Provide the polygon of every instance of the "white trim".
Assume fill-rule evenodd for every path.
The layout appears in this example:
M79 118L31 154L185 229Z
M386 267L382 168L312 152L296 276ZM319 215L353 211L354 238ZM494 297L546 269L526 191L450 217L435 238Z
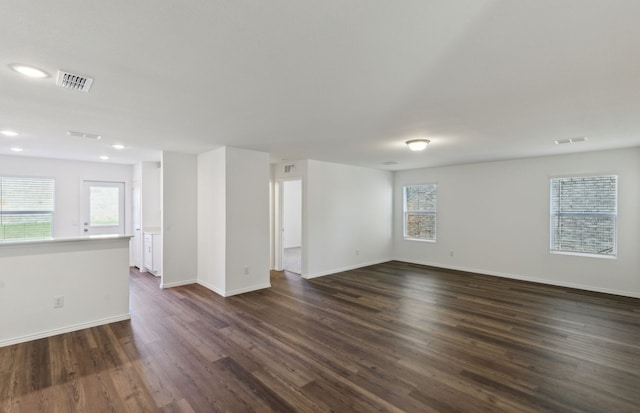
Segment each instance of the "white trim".
M590 253L584 253L568 251L560 250L550 250L550 254L561 255L577 256L582 257L596 258L613 259L617 259L617 255L594 254Z
M270 283L268 283L247 287L229 291L225 291L218 288L204 281L198 280L197 283L223 297L228 297L240 294L259 290L272 287Z
M307 279L311 279L323 276L335 274L341 272L352 270L368 266L384 263L393 260L392 258L384 258L386 259L377 260L344 267L315 273L311 274L302 274L302 278Z
M112 323L131 319L130 313L120 315L69 326L27 335L8 339L0 340L0 347L8 346L21 343L53 336L98 326Z
M629 297L636 298L640 298L640 292L632 292L616 290L592 286L587 285L563 282L532 277L486 270L455 266L445 265L438 263L400 258L395 257L393 260L401 262L409 263L428 266L445 269L468 272L483 275L487 275L537 283L562 287L566 287L576 289L603 293Z
M198 284L218 294L219 295L225 297L224 290L218 288L213 285L201 280L198 280L197 283Z
M406 241L412 241L425 242L436 243L437 240L435 239L423 239L417 238L403 237L403 240Z
M160 285L161 290L162 289L171 288L180 286L193 284L198 283L198 279L190 279L192 280L176 281L178 282L166 283L162 282Z
M263 284L247 287L246 287L234 290L226 291L223 297L227 297L240 294L246 293L263 289L270 288L271 286L270 282L268 283Z

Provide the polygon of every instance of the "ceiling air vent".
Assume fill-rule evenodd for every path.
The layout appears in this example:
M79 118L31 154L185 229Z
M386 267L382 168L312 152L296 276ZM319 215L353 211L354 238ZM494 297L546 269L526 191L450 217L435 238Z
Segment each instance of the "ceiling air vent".
M91 86L94 79L86 76L71 73L59 70L57 75L56 84L61 87L65 88L84 92L88 92Z
M581 142L587 141L588 138L586 137L578 137L574 138L560 139L554 141L556 145L557 144L565 144Z
M96 134L74 131L69 130L67 133L69 136L80 137L95 140L100 140L102 135Z

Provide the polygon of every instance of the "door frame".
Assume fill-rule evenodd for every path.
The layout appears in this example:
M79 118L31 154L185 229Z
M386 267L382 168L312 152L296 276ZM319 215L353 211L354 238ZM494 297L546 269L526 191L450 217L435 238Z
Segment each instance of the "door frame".
M144 235L142 230L143 226L142 207L142 187L139 181L134 181L131 191L132 211L132 220L131 220L133 229L132 233L131 244L132 253L131 260L132 264L142 272L146 272L144 265Z
M275 206L274 223L274 269L278 271L282 271L282 259L284 251L283 237L284 207L284 182L289 181L300 181L301 187L301 272L301 276L305 273L306 243L304 219L305 215L304 179L300 177L285 178L277 179L274 186L274 201Z

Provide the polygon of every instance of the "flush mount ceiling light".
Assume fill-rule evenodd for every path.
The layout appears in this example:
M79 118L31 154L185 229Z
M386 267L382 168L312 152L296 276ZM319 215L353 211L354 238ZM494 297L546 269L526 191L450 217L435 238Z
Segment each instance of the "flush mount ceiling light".
M16 152L21 152L25 150L19 147L13 147L11 148L10 149L10 150Z
M430 141L429 139L414 139L412 140L406 141L406 143L410 150L415 151L420 151L425 150Z
M19 135L19 133L11 130L3 130L1 131L0 132L1 134L6 136L9 137L14 137Z
M99 157L101 160L108 160L109 158L108 156L104 155L103 155Z
M113 146L111 147L117 150L121 150L125 148L125 145L119 144L114 144L110 146Z
M49 76L46 72L37 68L19 64L12 64L8 66L13 70L23 75L34 78L45 78Z

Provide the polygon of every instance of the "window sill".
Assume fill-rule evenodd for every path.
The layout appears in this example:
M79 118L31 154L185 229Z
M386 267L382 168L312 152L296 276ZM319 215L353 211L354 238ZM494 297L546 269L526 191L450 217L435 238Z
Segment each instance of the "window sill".
M413 238L403 237L404 240L409 241L415 241L432 243L436 243L436 240L434 239L425 239Z
M567 255L572 256L587 257L591 258L610 259L617 259L617 254L615 255L604 255L598 254L580 253L576 252L560 251L551 250L549 254L558 255Z

